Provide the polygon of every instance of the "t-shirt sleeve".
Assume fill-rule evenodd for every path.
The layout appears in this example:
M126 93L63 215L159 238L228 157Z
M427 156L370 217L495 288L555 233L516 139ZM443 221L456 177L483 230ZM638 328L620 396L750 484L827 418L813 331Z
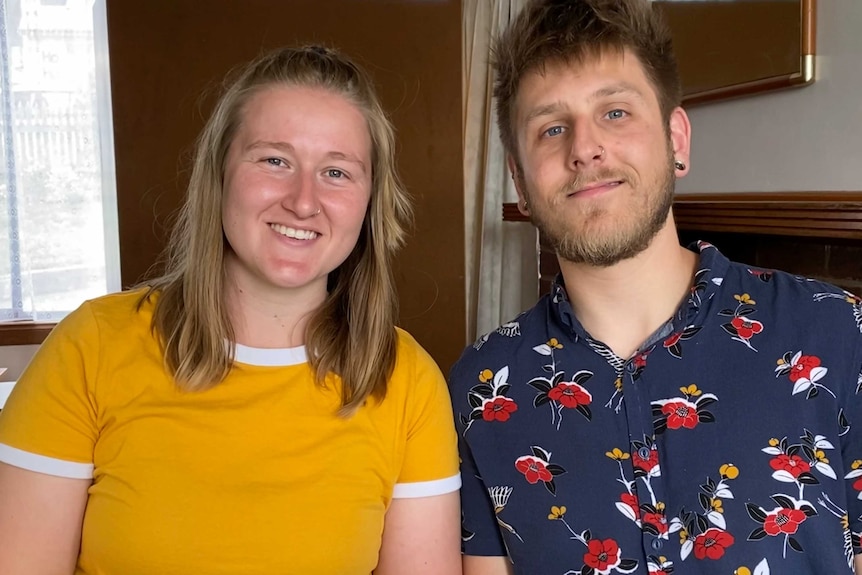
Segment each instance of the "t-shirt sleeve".
M87 479L93 477L93 452L97 434L96 405L93 386L98 362L98 327L88 304L84 304L57 325L45 340L16 384L0 416L0 461L21 468L56 476Z
M400 335L399 362L405 361L414 365L402 370L397 365L395 377L405 375L412 379L406 384L410 391L407 395L406 416L406 445L401 467L393 492L393 498L407 498L439 495L456 491L461 487L461 481L458 469L457 441L448 390L445 380L433 359L409 336Z

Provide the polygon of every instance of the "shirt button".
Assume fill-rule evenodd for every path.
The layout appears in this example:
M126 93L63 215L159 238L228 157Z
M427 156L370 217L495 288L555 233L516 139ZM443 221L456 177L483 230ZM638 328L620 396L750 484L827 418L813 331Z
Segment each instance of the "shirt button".
M650 459L651 451L648 447L644 446L638 449L638 455L641 459L646 460Z
M651 546L654 550L658 551L659 550L663 547L663 541L660 539L654 539L651 544Z

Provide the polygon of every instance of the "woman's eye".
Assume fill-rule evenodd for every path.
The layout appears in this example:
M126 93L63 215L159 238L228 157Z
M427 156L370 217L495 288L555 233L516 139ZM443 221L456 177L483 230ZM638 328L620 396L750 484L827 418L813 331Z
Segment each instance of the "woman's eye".
M563 127L561 126L553 126L545 131L543 135L550 136L556 136L560 135L563 131Z
M610 119L620 119L624 117L625 117L626 113L625 111L618 109L608 112L607 117Z
M338 169L331 168L326 171L327 176L334 179L339 179L345 177L346 175L344 172Z
M265 161L268 164L276 167L285 166L286 164L282 159L278 158L266 158Z

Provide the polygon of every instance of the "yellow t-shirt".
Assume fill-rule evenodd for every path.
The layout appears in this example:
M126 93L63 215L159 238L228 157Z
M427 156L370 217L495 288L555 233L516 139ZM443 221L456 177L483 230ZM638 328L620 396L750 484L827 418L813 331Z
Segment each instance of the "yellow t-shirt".
M384 402L370 401L350 419L338 418L339 392L315 386L304 348L276 349L237 348L235 364L226 380L206 392L181 392L163 369L162 353L150 330L152 305L135 310L141 291L106 296L83 305L54 329L16 385L0 417L0 461L51 475L93 479L84 519L81 550L76 574L100 575L279 574L370 574L377 562L385 513L392 498L444 494L460 488L455 434L446 384L436 364L408 334L399 330L396 366Z

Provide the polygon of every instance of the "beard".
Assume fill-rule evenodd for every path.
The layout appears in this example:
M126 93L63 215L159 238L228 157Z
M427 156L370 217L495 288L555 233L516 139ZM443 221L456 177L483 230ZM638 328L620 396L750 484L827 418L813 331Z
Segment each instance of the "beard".
M661 171L653 181L642 188L636 174L628 170L618 170L600 169L587 175L579 175L562 187L551 202L544 204L530 202L530 218L550 247L554 249L559 258L574 263L581 263L596 267L608 267L637 255L646 249L666 223L668 214L672 206L675 186L675 171L671 160L673 151L669 149L667 168ZM612 215L602 206L587 204L581 211L580 222L570 222L565 210L559 204L566 201L568 195L590 183L602 180L620 180L631 188L627 191L637 194L629 197L628 213ZM526 192L525 181L521 180Z

